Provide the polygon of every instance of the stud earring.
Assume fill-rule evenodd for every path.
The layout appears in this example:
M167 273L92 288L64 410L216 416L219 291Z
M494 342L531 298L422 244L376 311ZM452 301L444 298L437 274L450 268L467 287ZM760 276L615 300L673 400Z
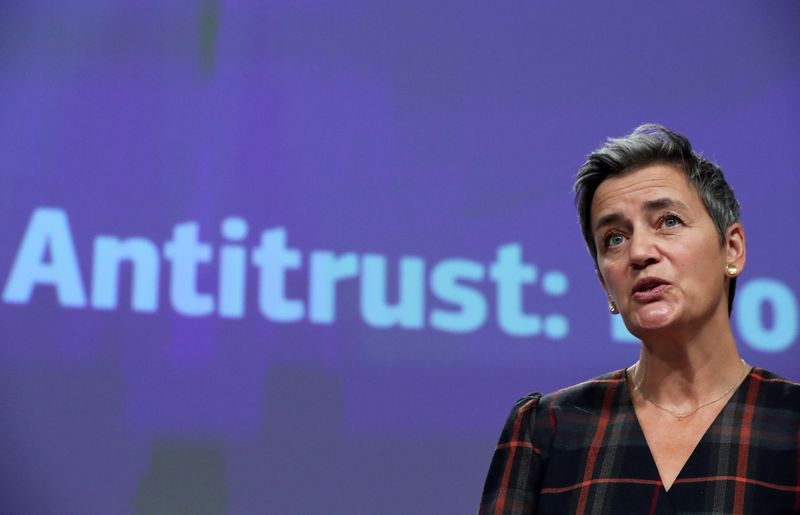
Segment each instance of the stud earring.
M728 263L725 268L726 273L731 277L735 277L739 272L738 267L733 263Z
M618 314L619 312L618 308L614 302L610 297L608 300L608 304L609 310L611 314Z

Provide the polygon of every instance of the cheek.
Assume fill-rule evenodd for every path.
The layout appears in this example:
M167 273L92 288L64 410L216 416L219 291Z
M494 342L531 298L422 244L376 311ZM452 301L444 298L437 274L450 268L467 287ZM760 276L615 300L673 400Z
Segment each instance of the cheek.
M616 271L612 268L608 267L601 272L605 282L605 289L613 296L617 298L620 296L620 292L625 288L624 283L625 278L623 273Z
M679 269L682 275L684 287L689 291L699 294L707 294L720 288L724 285L724 260L718 248L713 248L702 249L706 252L693 252L687 255L684 255Z

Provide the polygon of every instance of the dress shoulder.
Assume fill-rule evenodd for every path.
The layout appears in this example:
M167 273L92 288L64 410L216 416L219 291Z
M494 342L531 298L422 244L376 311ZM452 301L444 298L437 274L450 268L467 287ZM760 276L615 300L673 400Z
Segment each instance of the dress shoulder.
M480 514L492 514L513 515L527 513L534 513L537 505L544 464L543 451L548 444L549 436L537 434L537 423L541 393L534 392L516 401L508 417L496 447L486 480L480 506Z
M525 414L531 415L535 413L535 408L539 405L540 401L543 396L540 392L532 392L522 397L516 401L509 416L509 420L512 418L516 418L520 416L525 416Z
M551 413L561 411L565 408L574 409L590 413L598 412L602 407L605 398L608 393L625 383L625 369L620 369L556 391L543 396L540 400L541 406Z
M516 446L521 441L533 442L537 416L537 414L540 410L540 402L543 394L537 392L532 392L516 401L507 419L502 432L496 449L503 449ZM541 439L536 438L537 441Z
M480 513L510 515L535 513L538 505L543 479L548 466L553 442L557 433L560 413L568 409L577 409L583 414L599 411L610 387L624 381L624 369L604 375L546 395L536 392L527 395L516 401L508 417L495 450L486 480L481 503Z
M754 367L749 374L751 381L757 384L758 388L757 402L765 407L784 410L800 415L800 384L769 371L758 367Z
M790 380L768 370L758 367L753 367L750 373L750 375L759 381L767 383L773 383L777 385L780 385L788 391L800 391L800 383Z

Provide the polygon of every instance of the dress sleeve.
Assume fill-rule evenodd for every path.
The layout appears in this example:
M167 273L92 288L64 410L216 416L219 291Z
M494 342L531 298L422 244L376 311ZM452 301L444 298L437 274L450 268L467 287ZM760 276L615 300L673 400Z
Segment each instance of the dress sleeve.
M515 404L502 432L493 457L485 484L480 507L479 515L528 515L536 513L542 474L542 450L533 439L535 417L542 394L534 393L522 398Z

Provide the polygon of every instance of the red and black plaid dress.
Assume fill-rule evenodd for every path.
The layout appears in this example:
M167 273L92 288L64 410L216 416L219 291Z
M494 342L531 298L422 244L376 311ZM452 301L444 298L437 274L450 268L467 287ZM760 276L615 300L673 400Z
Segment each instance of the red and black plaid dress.
M526 514L788 514L800 512L800 386L765 370L754 368L734 393L700 441L669 490L663 488L658 471L635 414L623 369L548 395L532 394L517 402L503 431L492 461L482 498L480 514Z

